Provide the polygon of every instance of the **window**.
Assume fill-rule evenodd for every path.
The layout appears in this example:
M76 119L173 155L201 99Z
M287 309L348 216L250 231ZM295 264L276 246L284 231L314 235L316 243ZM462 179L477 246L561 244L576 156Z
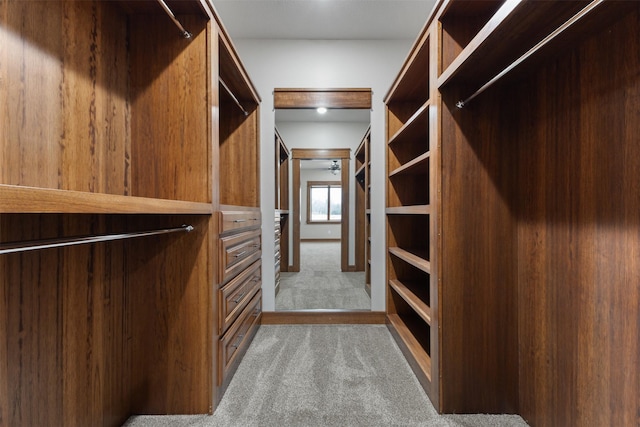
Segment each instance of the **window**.
M338 223L341 221L342 201L342 193L340 181L322 182L309 181L307 185L307 223Z

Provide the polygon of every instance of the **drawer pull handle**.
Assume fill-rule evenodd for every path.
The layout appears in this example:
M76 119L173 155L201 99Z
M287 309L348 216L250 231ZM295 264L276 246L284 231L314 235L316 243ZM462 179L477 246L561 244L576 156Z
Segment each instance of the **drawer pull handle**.
M246 295L246 292L242 292L235 300L232 301L236 304L238 304L242 298Z
M261 246L259 244L255 244L251 246L254 248L258 248Z
M236 340L231 346L232 347L237 349L240 344L244 335L242 333L240 336L239 334Z
M260 279L259 277L255 277L250 281L252 282L256 282L260 280Z
M260 219L258 218L252 218L250 219L239 219L233 220L233 223L241 223L249 221L257 221Z
M234 255L235 258L238 258L246 254L247 253L246 249L245 251L243 251Z

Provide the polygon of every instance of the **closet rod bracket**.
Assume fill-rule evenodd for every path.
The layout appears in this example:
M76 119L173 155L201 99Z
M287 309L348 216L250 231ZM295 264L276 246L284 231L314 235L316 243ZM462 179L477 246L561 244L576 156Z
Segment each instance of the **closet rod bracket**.
M193 35L183 27L183 26L169 7L164 0L156 0L162 7L166 13L178 28L183 38L187 39L191 39Z

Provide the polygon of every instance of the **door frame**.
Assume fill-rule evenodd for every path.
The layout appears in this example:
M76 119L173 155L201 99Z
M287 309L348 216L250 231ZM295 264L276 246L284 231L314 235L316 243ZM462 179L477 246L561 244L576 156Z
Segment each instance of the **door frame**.
M349 167L351 155L351 149L292 149L291 151L293 166L293 198L292 202L293 212L293 251L292 264L289 271L296 272L300 272L300 251L301 191L300 168L301 160L328 160L341 159L341 180L342 194L341 217L341 272L349 272L348 259L349 235L349 194L350 176Z

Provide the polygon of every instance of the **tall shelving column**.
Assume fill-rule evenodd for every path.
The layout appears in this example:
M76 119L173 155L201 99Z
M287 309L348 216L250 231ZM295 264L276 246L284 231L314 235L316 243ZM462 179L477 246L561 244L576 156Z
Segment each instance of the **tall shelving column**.
M355 153L355 173L354 173L356 185L356 261L355 263L356 271L365 271L365 289L370 296L370 200L370 180L369 176L370 168L369 154L370 140L370 126L366 131Z
M218 109L219 115L218 138L218 159L217 172L218 216L218 334L216 399L221 399L253 337L257 331L261 320L262 292L262 238L261 231L262 219L260 207L260 172L259 163L260 143L259 132L260 98L222 24L218 20Z
M279 255L279 265L276 270L276 295L279 289L279 272L288 272L289 258L289 166L290 152L276 127L275 134L275 209L278 222L279 232L276 237L276 251Z
M371 294L371 130L369 126L365 139L365 289L370 296Z
M433 310L437 300L437 280L433 275L435 250L434 213L433 207L435 182L432 178L434 170L432 163L435 138L430 134L435 126L429 121L433 107L431 77L434 73L434 61L431 57L434 50L429 46L433 38L427 25L422 32L385 100L387 128L387 191L386 209L387 225L387 325L437 409L438 405L437 370L438 330Z

